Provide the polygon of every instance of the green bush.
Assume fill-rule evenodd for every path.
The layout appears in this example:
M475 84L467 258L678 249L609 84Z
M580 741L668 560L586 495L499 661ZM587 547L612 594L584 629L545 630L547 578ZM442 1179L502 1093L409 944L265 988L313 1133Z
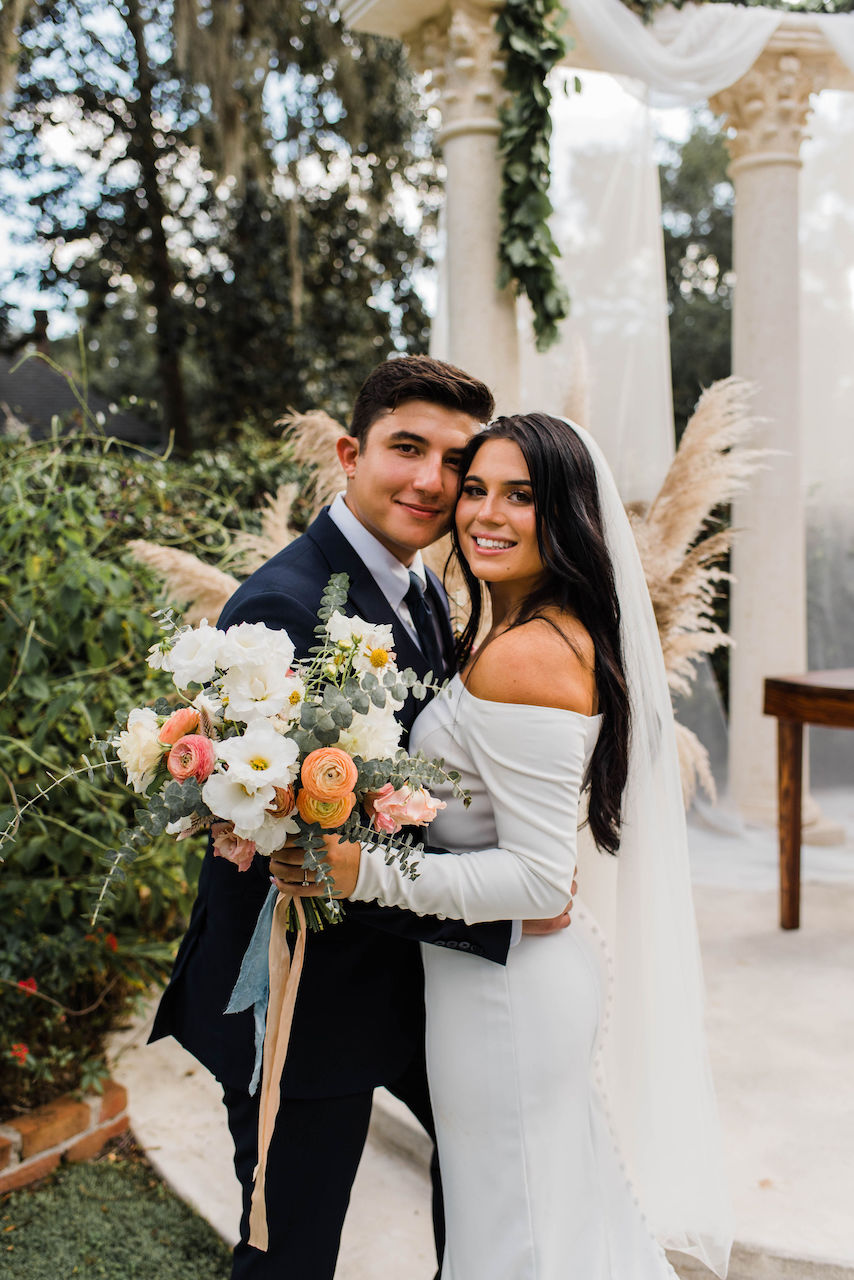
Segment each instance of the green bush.
M129 452L100 437L56 434L49 441L0 440L0 831L14 830L0 851L0 917L5 925L0 950L0 1114L40 1102L58 1092L96 1081L101 1068L103 1034L123 1018L135 993L165 973L192 897L204 842L163 840L146 848L136 860L101 933L89 928L94 885L103 873L103 861L132 817L133 801L119 777L111 781L93 756L95 773L68 781L42 801L38 792L81 763L91 737L105 737L118 717L162 692L144 660L158 633L151 612L165 602L155 579L123 550L134 536L181 546L218 564L230 545L230 529L258 527L251 507L259 495L292 476L279 443L260 450L247 443L231 454L198 458L192 466ZM16 813L34 797L38 802L17 823Z

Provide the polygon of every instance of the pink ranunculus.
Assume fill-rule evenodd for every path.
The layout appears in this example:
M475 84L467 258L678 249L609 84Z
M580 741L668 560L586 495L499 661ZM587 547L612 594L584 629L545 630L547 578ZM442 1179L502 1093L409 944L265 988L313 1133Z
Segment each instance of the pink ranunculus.
M405 785L397 790L390 790L390 784L386 784L384 788L372 797L374 827L381 832L393 834L405 826L412 825L423 826L431 822L439 810L446 807L445 803L433 798L425 788L415 788Z
M205 781L213 771L216 760L215 746L211 740L201 735L191 734L182 737L171 747L166 761L169 772L179 782L194 776L200 783Z
M166 720L159 731L158 738L159 742L165 745L172 746L181 738L188 734L192 734L199 726L200 720L199 711L192 707L185 706L177 709Z
M232 822L219 822L212 825L211 831L213 839L213 851L215 856L223 857L235 864L240 872L248 870L252 863L257 848L253 841L236 836Z

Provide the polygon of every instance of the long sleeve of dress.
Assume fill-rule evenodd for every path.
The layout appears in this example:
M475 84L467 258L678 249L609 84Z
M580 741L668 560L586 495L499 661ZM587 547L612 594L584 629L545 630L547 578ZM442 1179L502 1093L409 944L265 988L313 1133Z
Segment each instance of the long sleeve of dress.
M383 850L364 845L354 898L407 907L414 912L461 918L469 923L512 918L547 918L560 914L570 899L575 864L579 800L587 761L598 732L599 720L568 711L528 705L485 702L468 694L454 732L470 760L472 775L481 779L494 812L497 847L448 855L425 855L419 863L416 880L402 874L396 861L386 866Z

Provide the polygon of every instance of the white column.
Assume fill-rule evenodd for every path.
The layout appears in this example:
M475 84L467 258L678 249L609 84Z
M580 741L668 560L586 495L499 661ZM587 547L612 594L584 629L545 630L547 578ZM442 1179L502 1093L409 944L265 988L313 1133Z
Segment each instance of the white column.
M512 289L497 289L501 169L497 145L500 128L498 110L503 95L503 65L494 28L495 0L456 0L439 16L406 36L416 66L431 73L431 83L437 90L442 126L438 136L447 169L445 222L447 239L445 273L447 285L448 359L485 380L494 392L499 413L519 410L519 368L515 298Z
M747 820L770 822L776 817L776 722L762 715L763 677L806 671L805 524L802 485L799 409L799 370L800 366L798 212L799 149L809 108L809 93L817 87L810 69L796 53L766 50L746 76L711 101L712 110L725 112L729 128L730 172L735 187L733 353L733 371L758 385L753 409L761 421L755 444L776 451L732 509L735 530L731 627L734 643L730 661L730 791Z

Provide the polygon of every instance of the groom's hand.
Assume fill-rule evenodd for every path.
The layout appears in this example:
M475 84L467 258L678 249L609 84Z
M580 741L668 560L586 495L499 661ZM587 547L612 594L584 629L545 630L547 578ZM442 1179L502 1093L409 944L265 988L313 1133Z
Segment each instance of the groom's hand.
M279 889L300 897L310 897L325 896L330 887L335 897L350 897L355 889L360 866L361 846L357 843L340 841L336 837L326 836L326 852L323 860L329 864L332 877L332 885L328 882L317 884L314 872L303 867L305 853L300 845L289 844L271 856L270 869L271 875Z
M569 926L571 922L571 913L574 897L577 891L577 881L573 879L571 890L572 897L564 911L559 915L550 919L540 919L522 920L522 933L525 935L546 936L561 931Z

